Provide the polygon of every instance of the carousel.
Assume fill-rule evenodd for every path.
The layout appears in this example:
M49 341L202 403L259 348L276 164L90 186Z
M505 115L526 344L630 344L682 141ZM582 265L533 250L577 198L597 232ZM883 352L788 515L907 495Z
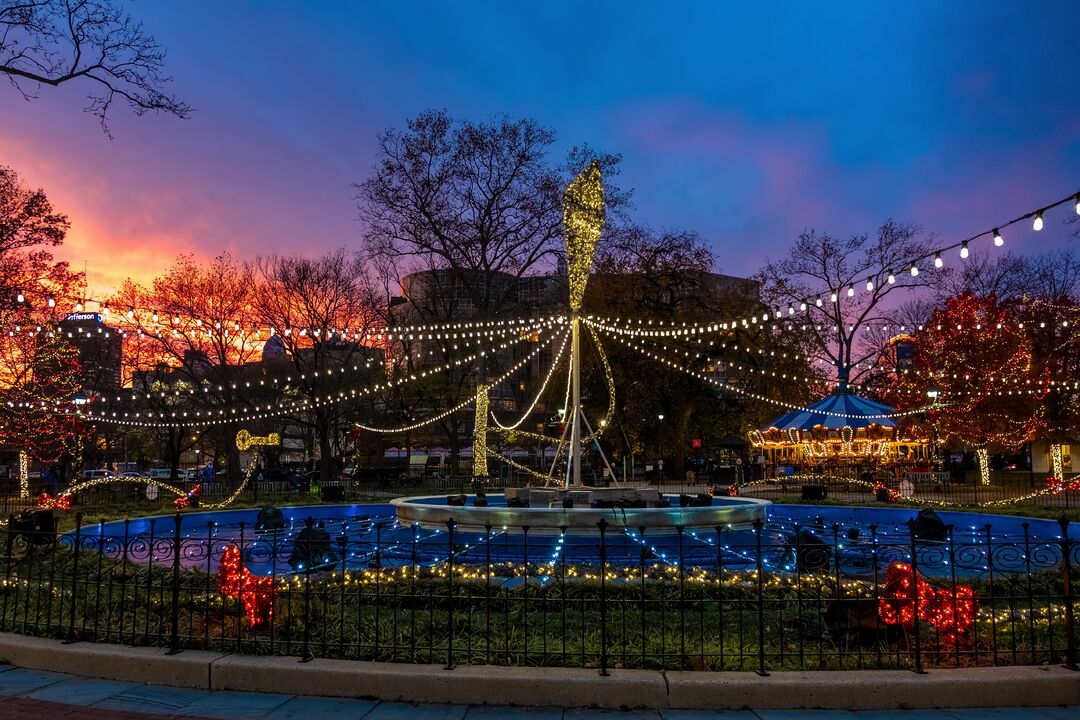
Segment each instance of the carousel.
M846 387L839 387L828 397L779 417L761 429L751 431L749 437L754 453L775 468L789 467L793 473L801 469L841 469L845 467L878 467L917 466L931 462L929 439L894 420L895 408L859 396Z

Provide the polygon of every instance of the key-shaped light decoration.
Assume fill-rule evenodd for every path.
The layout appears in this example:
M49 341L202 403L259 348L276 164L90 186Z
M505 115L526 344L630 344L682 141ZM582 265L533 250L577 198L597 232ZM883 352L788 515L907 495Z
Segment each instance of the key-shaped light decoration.
M239 451L243 452L248 450L253 447L262 446L279 446L281 443L280 434L275 432L265 436L253 436L247 429L242 429L237 433L236 440L236 445Z

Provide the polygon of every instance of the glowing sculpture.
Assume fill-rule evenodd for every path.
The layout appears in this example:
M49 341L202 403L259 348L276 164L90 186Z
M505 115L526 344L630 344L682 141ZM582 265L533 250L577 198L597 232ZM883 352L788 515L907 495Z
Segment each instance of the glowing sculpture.
M487 453L487 421L489 410L489 398L488 394L489 386L482 383L477 386L475 410L474 440L473 453L473 477L484 477L488 476Z
M239 451L244 452L253 447L262 446L279 446L281 442L279 433L271 433L266 436L253 436L247 429L241 429L236 436L236 445Z
M224 552L218 572L217 585L223 596L240 599L249 620L249 625L253 629L271 621L273 616L273 604L279 592L272 577L255 576L242 562L239 547L229 546Z
M937 589L918 576L912 567L906 563L894 562L887 568L884 588L878 603L878 611L881 621L886 624L899 624L908 629L918 620L925 620L938 631L942 644L955 644L962 633L972 627L978 611L978 599L972 588L966 585L956 585L951 589Z

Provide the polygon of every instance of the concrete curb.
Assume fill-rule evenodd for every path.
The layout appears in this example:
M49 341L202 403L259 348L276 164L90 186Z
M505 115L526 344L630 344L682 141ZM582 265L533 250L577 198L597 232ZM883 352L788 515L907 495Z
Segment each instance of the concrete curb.
M162 648L136 648L87 643L64 645L61 641L0 633L0 661L28 668L116 680L203 689L398 700L462 704L553 705L567 707L715 709L785 709L818 708L856 710L1025 706L1080 705L1080 674L1057 666L975 668L931 671L922 675L904 671L777 672L767 677L742 672L665 672L642 670L613 670L608 677L590 669L463 666L450 671L439 666L319 659L303 664L293 657L232 655L190 650L171 656Z

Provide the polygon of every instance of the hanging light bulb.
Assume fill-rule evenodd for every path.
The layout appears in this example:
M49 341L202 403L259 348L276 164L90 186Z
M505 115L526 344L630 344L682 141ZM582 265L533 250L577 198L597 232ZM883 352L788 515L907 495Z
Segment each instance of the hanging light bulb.
M887 282L889 284L895 284L896 280L895 277L894 272L890 269L888 273Z
M917 265L913 262L910 269L910 274L914 277L918 276L919 272Z
M159 319L159 314L155 311L152 316L152 320L157 323Z
M1077 214L1080 215L1080 193L1078 193L1075 197L1075 209Z
M77 302L75 306L75 310L76 312L80 312L82 311L84 306L82 302L80 301L78 302Z
M866 284L866 288L868 292L873 291L874 287L874 285L873 281L871 277L868 277Z
M174 315L173 319L173 323L174 325L178 325L180 323L180 319L179 317Z
M16 298L17 303L21 303L25 302L25 297L23 293L22 292L18 292Z
M849 297L853 297L855 293L854 289L853 284L849 284L849 287L847 291L847 294Z
M134 310L130 308L127 312L127 316L129 319L134 317Z
M943 267L943 260L939 251L935 255L934 262L935 268L939 269Z
M1000 247L1004 245L1004 241L998 228L993 228L993 238L995 246Z
M963 260L969 257L969 251L968 242L966 239L962 244L960 251L960 256Z
M789 305L788 309L788 313L789 315L793 315L795 312L795 310L793 306L791 305Z
M821 298L817 298L815 302L817 307L822 307L822 302Z
M54 297L50 296L47 299L47 303L48 307L52 308L56 306L56 301Z
M831 293L831 302L836 303L838 299L838 296L836 292Z
M103 306L103 312L105 315L109 315L109 307L107 303Z
M1044 226L1042 211L1038 211L1035 215L1033 223L1033 229L1036 231L1041 231Z

